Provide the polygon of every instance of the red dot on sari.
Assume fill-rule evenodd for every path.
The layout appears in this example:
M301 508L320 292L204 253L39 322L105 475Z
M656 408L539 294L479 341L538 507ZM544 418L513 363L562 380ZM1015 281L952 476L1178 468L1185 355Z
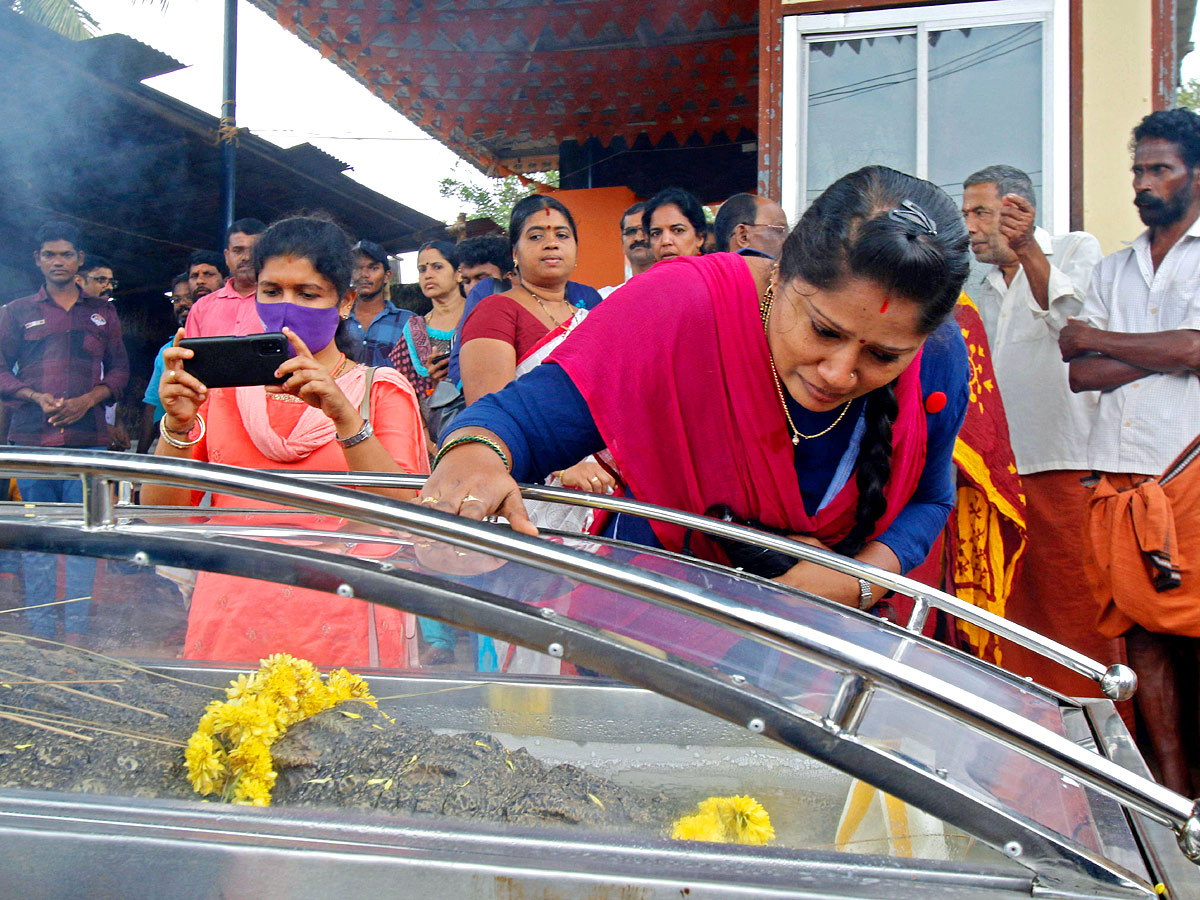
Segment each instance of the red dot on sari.
M928 413L933 414L941 412L945 407L947 403L947 397L945 393L939 391L931 393L926 399L925 406Z

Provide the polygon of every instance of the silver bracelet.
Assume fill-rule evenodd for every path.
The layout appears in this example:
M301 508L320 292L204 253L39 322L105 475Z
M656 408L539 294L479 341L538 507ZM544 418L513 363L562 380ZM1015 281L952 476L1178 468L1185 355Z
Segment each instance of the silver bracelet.
M338 444L344 449L356 446L374 435L374 430L369 420L365 418L362 428L355 434L346 438L335 438Z
M173 436L173 432L166 427L166 419L165 414L160 420L160 435L162 439L172 446L179 449L186 449L196 445L204 438L206 431L206 425L202 416L197 412L194 421L185 434L189 434L198 421L201 430L197 437L189 441L183 441Z

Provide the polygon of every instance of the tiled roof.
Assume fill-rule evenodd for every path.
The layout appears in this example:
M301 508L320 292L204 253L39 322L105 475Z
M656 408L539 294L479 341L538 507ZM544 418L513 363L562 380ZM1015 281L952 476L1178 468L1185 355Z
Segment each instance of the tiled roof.
M631 145L644 132L654 144L670 133L681 143L696 133L704 142L722 133L729 137L757 128L758 33L756 0L657 0L635 3L622 0L250 0L428 132L480 167L536 168L537 159L556 158L560 141L596 137L606 146L618 135Z

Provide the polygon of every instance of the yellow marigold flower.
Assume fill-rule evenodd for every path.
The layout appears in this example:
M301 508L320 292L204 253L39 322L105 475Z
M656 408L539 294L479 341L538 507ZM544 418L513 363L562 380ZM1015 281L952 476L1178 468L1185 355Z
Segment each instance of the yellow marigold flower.
M230 684L225 692L227 699L232 700L238 699L250 691L252 686L252 678L246 674L239 674Z
M227 700L209 703L185 752L189 779L198 794L222 792L235 803L265 806L270 804L270 794L277 777L269 748L291 725L346 700L357 699L376 705L366 682L342 668L323 680L318 669L308 661L281 652L260 660L260 670L250 675L238 675L226 690Z
M185 753L189 779L196 793L206 795L218 792L223 787L225 770L223 751L215 740L207 734L197 731L189 740Z
M676 820L673 824L670 838L676 840L685 840L715 842L722 842L726 841L724 829L719 819L713 815L700 815L684 816Z
M336 696L339 702L349 699L359 699L375 707L376 703L367 684L360 676L349 673L344 667L330 672L328 678L329 686Z
M267 744L260 740L251 739L240 744L235 748L229 751L227 758L230 767L236 769L243 778L248 777L255 778L268 782L273 785L276 775L273 769L273 761Z
M776 837L767 812L757 801L747 795L726 797L710 797L700 803L697 815L681 817L673 825L671 835L672 839L730 842L758 845L763 845Z
M233 803L243 805L252 805L262 807L270 806L270 792L273 781L269 784L262 779L247 777L242 777L234 788Z
M269 698L257 695L246 695L236 702L224 704L217 712L216 725L217 732L225 735L235 742L240 742L248 738L259 738L269 743L279 736L280 730L276 722L278 711L278 704Z

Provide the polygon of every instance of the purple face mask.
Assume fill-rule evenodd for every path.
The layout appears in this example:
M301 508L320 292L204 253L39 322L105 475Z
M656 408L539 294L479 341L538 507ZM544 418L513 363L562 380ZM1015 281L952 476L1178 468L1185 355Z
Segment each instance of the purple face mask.
M339 323L339 313L337 307L317 308L303 306L287 302L263 303L256 300L257 310L266 332L281 332L285 326L292 330L314 354L324 349L333 339Z

